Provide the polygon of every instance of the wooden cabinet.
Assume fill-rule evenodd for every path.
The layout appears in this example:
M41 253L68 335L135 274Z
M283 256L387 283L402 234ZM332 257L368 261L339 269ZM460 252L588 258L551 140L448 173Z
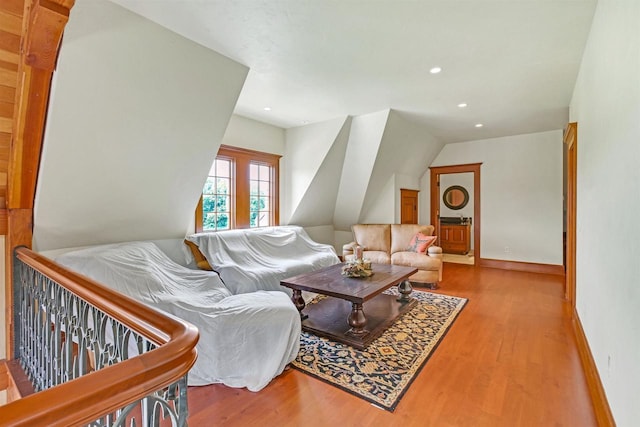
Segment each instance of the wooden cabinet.
M471 224L459 225L461 224L441 224L440 239L440 245L444 253L466 254L470 251L471 235Z

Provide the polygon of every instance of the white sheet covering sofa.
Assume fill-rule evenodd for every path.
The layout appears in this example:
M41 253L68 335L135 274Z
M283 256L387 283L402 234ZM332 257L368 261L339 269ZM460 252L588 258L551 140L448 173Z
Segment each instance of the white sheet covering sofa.
M120 292L192 323L199 329L198 358L188 377L188 385L222 383L231 387L245 387L253 392L262 389L296 357L300 343L299 338L301 329L299 313L289 298L289 289L278 285L281 279L337 263L339 260L332 246L315 243L300 226L284 226L247 230L236 230L187 236L188 240L196 243L206 253L206 258L217 271L204 271L198 268L191 252L181 238L141 242L130 242L50 251L42 253L57 262Z
M59 263L120 292L192 323L199 329L198 358L188 377L188 385L200 385L220 383L233 387L246 387L253 392L263 388L295 358L299 350L300 320L298 311L284 292L258 291L234 295L224 286L217 273L188 268L172 259L153 242L129 242L84 248L55 255L45 253ZM184 244L180 238L173 242L164 240L162 244L175 258L176 248Z
M272 290L286 292L290 295L292 290L281 286L279 280L332 265L340 262L333 247L313 241L301 226L278 226L252 229L232 230L209 233L200 233L187 236L186 240L198 246L194 251L194 245L184 246L185 254L190 262L196 261L198 257L204 256L211 269L218 272L226 287L234 294L253 292L260 290Z

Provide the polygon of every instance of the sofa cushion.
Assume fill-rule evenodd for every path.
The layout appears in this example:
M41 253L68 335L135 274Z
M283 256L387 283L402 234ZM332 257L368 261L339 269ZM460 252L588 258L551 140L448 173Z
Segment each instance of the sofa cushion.
M436 236L429 236L422 233L417 233L411 240L406 250L418 253L426 253L429 246L433 245L437 238Z
M185 239L184 242L187 246L191 252L198 268L204 270L213 271L213 269L209 263L206 258L201 252L196 244Z
M396 265L400 265L414 267L423 270L439 270L442 263L439 259L424 254L406 251L401 251L391 254L391 262Z
M352 226L355 241L366 251L381 251L388 252L389 250L391 237L390 230L390 226L387 224L356 224Z
M391 240L391 248L390 252L393 253L402 251L406 251L412 238L418 233L422 233L428 236L433 235L434 227L431 225L407 224L392 224L390 228ZM387 251L389 247L387 246Z
M363 258L369 260L373 263L386 264L391 264L391 259L389 255L386 251L363 251Z

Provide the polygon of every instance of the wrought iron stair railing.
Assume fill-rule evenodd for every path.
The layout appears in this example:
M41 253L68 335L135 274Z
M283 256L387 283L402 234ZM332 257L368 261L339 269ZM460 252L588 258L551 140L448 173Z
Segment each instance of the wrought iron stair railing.
M13 272L14 312L14 360L18 361L34 387L35 393L0 406L0 425L21 426L66 426L79 425L102 426L157 426L161 420L174 426L185 426L187 418L187 373L196 360L197 329L189 323L153 309L73 272L26 248L19 248L15 251Z

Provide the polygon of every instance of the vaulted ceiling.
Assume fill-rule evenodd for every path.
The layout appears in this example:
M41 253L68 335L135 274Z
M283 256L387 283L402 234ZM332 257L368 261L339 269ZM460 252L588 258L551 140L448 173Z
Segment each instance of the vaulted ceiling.
M596 0L526 0L424 1L390 0L363 1L347 0L250 0L244 1L112 0L117 3L251 68L235 110L239 114L281 127L288 128L348 115L354 116L391 109L428 126L432 134L444 142L455 142L564 128L568 120L568 108L595 7ZM432 67L441 67L441 73L431 74Z

